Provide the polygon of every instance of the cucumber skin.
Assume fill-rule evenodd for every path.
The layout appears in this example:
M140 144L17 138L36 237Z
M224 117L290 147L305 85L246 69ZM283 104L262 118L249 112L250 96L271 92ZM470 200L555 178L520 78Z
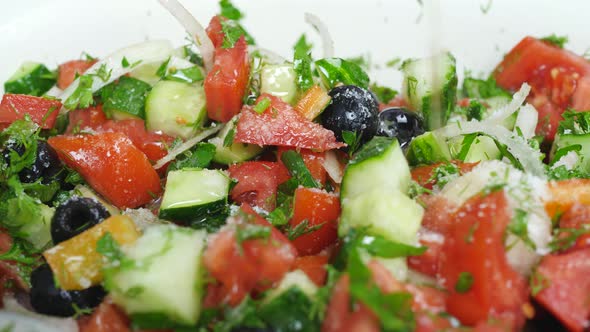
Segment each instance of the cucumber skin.
M261 306L258 311L261 318L271 327L273 331L282 332L319 332L321 324L316 318L310 318L310 313L313 303L304 292L297 287L291 287L280 295L275 298L268 303Z
M57 82L56 77L50 78L53 73L42 64L39 63L25 62L9 80L4 83L4 93L21 94L36 96L41 96L53 87ZM27 72L20 73L23 69ZM32 69L28 66L35 66Z

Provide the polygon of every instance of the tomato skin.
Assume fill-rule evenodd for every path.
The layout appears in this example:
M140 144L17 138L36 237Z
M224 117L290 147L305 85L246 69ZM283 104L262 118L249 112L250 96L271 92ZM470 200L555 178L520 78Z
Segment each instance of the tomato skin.
M209 24L206 29L206 33L211 40L215 48L221 47L223 42L224 36L222 29L221 20L226 19L218 15L212 17Z
M491 317L506 316L511 318L516 328L521 327L525 319L521 309L522 305L527 302L528 292L527 281L509 266L504 246L504 232L512 217L508 211L506 197L501 190L484 197L477 196L467 201L454 215L454 221L447 235L441 256L439 280L448 291L449 295L446 302L448 312L459 319L463 324L474 325ZM455 289L460 273L469 272L473 278L473 282L470 288L464 292L459 292Z
M53 128L56 119L63 104L58 100L52 100L34 96L15 94L7 94L4 95L0 104L0 124L10 124L17 120L24 119L26 113L30 116L31 120L40 126L44 129L49 129Z
M232 200L239 203L246 203L251 205L260 207L268 211L272 211L275 207L276 203L276 194L278 185L286 181L290 178L289 172L282 163L262 161L248 161L230 166L228 170L231 177L239 182L233 188L230 193Z
M496 68L493 74L499 86L512 91L518 90L525 81L531 85L532 90L527 99L539 112L539 121L537 127L537 134L543 134L549 141L553 139L563 112L567 108L572 106L578 110L585 110L590 104L590 96L587 92L590 88L590 63L584 58L573 53L532 37L525 37L506 55L504 59Z
M308 227L313 227L318 225L322 225L319 229L295 238L292 242L297 249L300 255L313 255L317 254L329 246L335 243L338 237L337 230L337 221L340 214L340 201L338 196L318 189L314 189L299 187L295 191L293 210L293 216L289 222L292 228L297 226L305 220L308 220Z
M300 269L309 277L311 281L315 283L319 287L324 285L326 281L327 275L326 265L328 264L328 256L324 255L315 255L313 256L301 256L296 258L294 265L294 270Z
M301 156L304 162L306 167L310 172L313 178L319 183L323 185L325 184L327 177L327 172L324 166L325 156L325 152L315 152L311 150L307 149L298 149L290 147L278 147L277 152L277 160L281 160L282 153L286 151L292 150L297 151Z
M434 170L439 167L446 164L445 162L441 162L430 165L419 166L412 169L411 172L412 179L425 188L431 190L436 183L435 178L433 180ZM479 164L478 162L474 163L465 163L459 160L453 160L449 162L460 168L459 169L459 174L462 175L469 172L476 166Z
M97 60L72 60L59 65L58 70L58 75L57 86L62 90L67 88L75 79L77 75L81 75L85 73L89 68L97 62Z
M55 136L48 139L48 143L55 149L62 160L70 167L78 171L87 182L100 194L119 208L135 208L150 202L154 195L159 195L162 190L159 177L144 154L134 146L130 139L121 133L100 133L95 135Z
M292 269L297 255L296 250L282 233L257 214L247 205L242 205L242 214L228 220L228 224L212 237L204 254L204 265L211 276L215 278L220 284L220 289L212 290L218 294L213 294L220 303L234 306L240 303L246 295L253 291L264 291L279 282L286 273ZM252 223L271 228L271 234L269 239L248 239L243 241L240 246L236 240L235 227L245 223ZM207 304L211 305L213 301L209 300Z
M590 315L590 303L588 300L588 294L590 294L590 280L588 276L590 273L590 248L586 248L559 255L550 254L544 257L538 267L536 273L542 276L540 279L542 290L534 297L537 301L556 316L571 331L583 331L590 323L589 319Z
M271 104L264 112L260 114L253 110L253 106L245 106L242 111L238 121L234 140L238 142L254 144L265 146L271 145L276 146L283 146L324 151L339 148L346 145L337 141L333 132L312 121L307 119L300 114L290 105L286 103L279 98L268 94L262 94L257 101L258 102L266 98L270 99Z
M95 129L96 128L108 120L105 114L102 109L102 105L98 105L84 109L79 109L68 112L69 122L65 134L74 134L78 131L87 128Z
M248 85L250 68L247 51L247 45L243 35L232 48L222 48L218 47L215 51L214 64L212 69L207 75L204 86L206 96L208 117L213 121L227 122L235 115L239 113L243 104L243 99Z
M107 299L100 304L94 311L90 317L86 319L80 319L78 322L80 332L130 332L131 330L129 327L130 321L126 314L119 308Z

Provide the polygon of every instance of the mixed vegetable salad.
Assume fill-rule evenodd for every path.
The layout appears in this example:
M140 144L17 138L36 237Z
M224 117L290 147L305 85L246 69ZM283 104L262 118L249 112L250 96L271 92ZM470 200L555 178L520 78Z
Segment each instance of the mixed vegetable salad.
M168 41L146 41L98 59L91 56L63 63L54 71L37 62L25 62L4 85L5 93L0 104L0 280L0 330L5 331L24 325L64 331L410 331L585 331L590 325L590 114L590 61L564 49L565 38L554 36L544 38L524 37L502 60L487 79L468 76L458 83L455 59L450 52L402 62L401 92L372 83L359 59L335 58L328 30L318 18L308 13L305 19L321 33L324 55L320 59L304 35L295 43L293 55L286 59L258 46L241 23L242 13L227 0L220 0L220 13L204 28L175 0L160 0L188 31L191 44L174 49Z

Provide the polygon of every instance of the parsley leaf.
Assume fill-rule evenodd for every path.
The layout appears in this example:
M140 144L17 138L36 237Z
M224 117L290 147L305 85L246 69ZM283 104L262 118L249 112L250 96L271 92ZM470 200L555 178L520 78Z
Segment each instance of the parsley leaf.
M89 75L83 75L79 77L79 83L74 92L66 99L64 103L64 107L70 110L81 108L86 108L90 106L94 102L93 97L92 87L93 83L93 76Z
M201 69L197 66L182 69L178 69L172 68L168 70L168 74L163 77L164 80L166 80L187 83L193 83L202 81L205 77Z
M305 92L314 85L311 66L312 60L311 56L311 52L312 44L307 42L305 34L302 34L294 46L293 67L296 74L298 87L300 92Z
M548 279L536 269L535 269L532 274L531 273L529 284L530 284L531 292L531 296L535 296L544 289L550 286L550 280Z
M446 184L460 176L460 171L458 166L452 163L448 162L449 163L444 163L433 170L431 179L428 180L435 182L438 188L443 188Z
M258 239L268 239L271 234L271 228L267 226L245 223L247 224L241 224L237 225L235 234L237 242L241 246L242 243L247 240Z
M186 168L207 168L210 164L215 154L216 150L216 146L210 143L206 143L200 142L195 147L179 156L170 164L169 169L170 171L175 170Z
M499 96L504 97L511 98L510 93L498 86L494 78L490 76L487 80L472 78L474 77L466 77L463 82L462 90L463 96L468 98L485 99Z
M253 108L253 109L256 113L261 114L265 112L269 107L271 104L271 100L267 97L265 97L259 101Z
M381 103L386 104L388 103L397 96L398 92L398 91L395 90L388 87L382 86L380 86L374 83L370 86L370 90L377 96L377 98Z
M558 36L555 34L551 34L551 35L544 37L540 38L540 40L561 48L564 48L565 44L568 42L569 38L566 36Z
M465 293L469 291L472 287L474 281L474 277L473 276L470 272L466 272L464 271L459 274L457 281L454 288L459 293Z
M292 177L296 179L299 184L305 187L312 188L320 188L321 186L317 182L312 176L310 172L307 168L300 154L293 150L289 150L282 153L281 160L287 168Z
M110 232L107 232L97 241L96 246L96 251L105 257L111 262L119 261L123 259L124 255L120 248L119 244L114 239Z
M322 59L315 62L316 67L325 85L330 88L334 87L339 83L347 85L355 85L366 89L369 85L369 77L365 71L357 64L338 58L325 58L327 59Z
M348 152L350 156L354 154L358 149L360 145L362 135L358 135L357 137L357 131L342 131L342 138L344 142L348 145Z
M239 40L243 35L248 45L253 45L255 44L254 40L237 21L231 20L221 20L221 25L224 36L222 46L222 48L233 48L238 40Z
M528 231L528 226L527 222L528 214L524 209L516 208L513 213L513 217L507 228L507 231L521 239L521 240L532 249L536 249L536 246L529 236Z
M558 129L558 133L562 135L565 134L581 135L590 133L590 111L583 112L579 112L574 110L566 110L563 114L562 112L563 120L559 124Z
M297 238L303 235L311 233L319 229L324 226L324 223L323 223L316 225L309 225L309 221L306 219L293 227L287 227L286 232L286 234L289 240L292 241Z
M233 5L230 0L220 0L219 3L221 10L221 16L225 17L232 20L240 20L243 16L243 15L240 10Z

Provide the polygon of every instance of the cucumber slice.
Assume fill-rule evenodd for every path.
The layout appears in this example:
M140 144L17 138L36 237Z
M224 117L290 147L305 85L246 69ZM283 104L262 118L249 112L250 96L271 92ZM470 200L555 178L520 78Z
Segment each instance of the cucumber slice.
M406 156L408 161L412 166L424 164L432 164L438 162L451 160L451 156L449 147L443 138L440 137L433 132L427 132L413 139L410 144Z
M278 97L288 103L294 103L298 90L296 79L296 74L291 64L279 64L275 65L264 65L261 69L260 75L261 83L260 93L267 93Z
M398 190L404 193L408 191L411 178L409 167L397 140L383 137L375 137L361 148L347 167L344 174L341 189L341 200L356 197L375 188L387 188L393 190Z
M145 118L145 111L146 97L152 87L147 83L134 78L122 76L117 82L113 82L101 89L101 97L103 104L103 109L107 117L119 120L127 118Z
M278 287L270 291L259 309L260 318L274 331L294 332L297 331L312 332L319 331L320 324L317 320L312 318L311 312L317 290L317 288L302 271L298 270L289 273L285 276Z
M170 225L156 225L147 229L132 247L123 248L126 256L124 263L113 267L106 276L110 290L110 294L114 302L122 307L132 317L162 317L173 323L191 325L196 324L200 313L203 279L203 269L201 265L201 255L205 244L206 232Z
M146 114L146 121L147 129L153 131L160 131L171 136L177 136L187 139L193 136L203 124L206 119L206 99L203 87L195 84L190 84L172 81L159 81L153 88L147 97L145 110Z
M465 141L464 137L460 136L450 140L448 145L453 159L461 160L469 163L492 160L498 160L503 156L492 138L485 136L476 136L471 143ZM463 157L461 153L464 147L464 142L470 144L466 153Z
M420 227L424 211L422 207L399 190L392 188L382 187L362 194L356 197L352 197L342 204L342 213L338 231L340 236L347 235L351 228L362 228L367 227L367 233L372 234L379 235L391 241L415 245L417 232ZM388 174L395 174L393 170Z
M17 70L4 84L4 89L5 93L22 94L37 96L41 96L56 84L56 74L48 69L43 64L34 62L24 62Z
M161 205L159 215L162 219L186 221L203 220L211 217L215 214L225 211L229 189L230 181L229 177L222 171L218 170L200 169L183 169L174 171L168 173L166 186Z
M216 137L210 139L209 142L215 145L216 149L213 161L222 164L229 165L245 161L253 158L262 152L263 148L257 145L234 142L232 138L235 132L235 128L238 118L236 115L235 117L230 120L218 134ZM231 140L231 145L225 146L226 140Z
M429 130L436 129L445 125L456 104L456 97L458 80L456 70L456 63L455 58L448 52L430 58L406 60L402 65L402 70L404 77L402 90L406 99L412 108L420 112L425 120L425 127Z
M590 171L590 134L582 134L578 135L574 134L562 134L557 136L553 144L552 151L552 159L559 155L557 152L562 149L572 147L577 145L580 146L578 153L581 158L581 165L582 169L586 171Z

